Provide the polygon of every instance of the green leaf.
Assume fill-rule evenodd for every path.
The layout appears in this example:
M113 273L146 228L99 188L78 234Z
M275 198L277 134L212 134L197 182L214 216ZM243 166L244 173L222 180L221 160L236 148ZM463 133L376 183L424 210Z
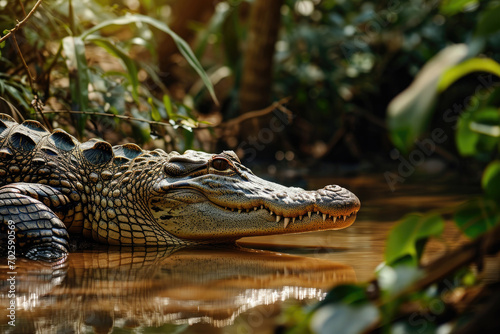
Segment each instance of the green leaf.
M483 173L481 184L487 196L494 199L498 201L500 200L500 160L495 160L490 163L486 168Z
M161 121L162 117L152 98L148 98L148 103L150 104L151 108L151 117L155 122Z
M497 109L492 107L480 108L475 107L464 112L461 116L457 124L456 141L457 147L460 153L464 156L477 156L478 158L482 155L489 157L491 153L499 143L500 133L500 111Z
M116 45L112 43L106 39L93 36L89 36L86 40L91 42L98 46L102 47L104 49L111 55L119 59L124 67L127 71L127 77L132 87L132 96L136 103L139 103L139 96L138 89L139 85L138 72L137 67L135 61L128 56L126 52Z
M452 84L464 76L474 72L486 72L494 74L500 78L500 64L492 59L486 58L473 58L462 62L459 64L447 69L443 74L440 79L438 85L438 91L441 92L445 90Z
M169 96L168 95L164 95L163 98L163 103L169 119L176 120L176 114L173 112L171 100Z
M477 145L481 136L476 132L471 129L470 124L472 111L467 111L461 114L457 124L457 128L456 132L455 137L456 144L459 152L462 156L472 156L477 154Z
M62 39L62 46L65 56L66 65L69 73L71 97L72 104L71 108L74 110L86 111L88 108L88 92L89 78L88 67L85 52L85 46L83 40L79 37L68 36ZM79 133L82 133L86 122L86 115L77 115L78 123L78 129Z
M326 334L336 333L340 332L344 334L354 334L363 333L379 320L380 316L378 308L374 305L370 303L363 303L365 304L355 306L342 304L328 305L318 310L311 318L311 328L315 333Z
M500 30L499 18L500 16L500 5L496 5L495 7L491 8L487 8L482 10L477 26L476 24L475 36L486 37Z
M438 93L437 87L441 76L445 71L460 62L467 56L468 48L465 44L457 44L445 48L429 61L422 69L413 82L408 88L393 99L388 106L388 123L390 131L390 135L394 145L404 152L406 152L411 148L418 136L422 133L430 118Z
M410 214L405 217L393 227L390 233L386 244L385 255L385 262L390 265L394 263L398 260L410 256L409 264L413 265L417 265L421 254L419 242L425 242L430 236L438 236L442 234L444 227L444 221L440 215L436 214L430 214L426 215L418 214Z
M495 200L483 198L476 198L465 203L458 208L454 215L454 221L461 231L469 238L474 238L482 234L495 225L500 221L500 212Z
M440 5L440 12L446 15L453 15L463 11L468 7L474 5L478 3L478 0L443 0Z
M106 27L114 25L128 25L134 23L143 23L148 24L166 33L172 37L180 52L185 58L193 69L197 72L200 77L209 91L214 102L218 104L218 103L213 86L208 76L187 43L179 36L168 27L165 23L147 16L136 14L128 15L114 19L105 21L93 27L86 31L80 36L83 40L92 34Z

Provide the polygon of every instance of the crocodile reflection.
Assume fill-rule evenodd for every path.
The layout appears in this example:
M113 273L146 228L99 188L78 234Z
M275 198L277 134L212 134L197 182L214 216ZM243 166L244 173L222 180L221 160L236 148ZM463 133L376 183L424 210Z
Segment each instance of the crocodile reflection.
M241 313L261 305L267 305L290 299L321 299L332 286L356 280L352 267L319 259L244 248L234 246L190 249L113 249L85 251L71 254L66 262L50 265L23 259L18 262L16 281L16 328L35 333L88 332L91 328L97 333L108 333L117 328L135 328L200 323L221 327L232 324ZM0 288L1 308L8 307L5 269L0 275L3 284ZM7 327L5 318L0 324L0 330Z

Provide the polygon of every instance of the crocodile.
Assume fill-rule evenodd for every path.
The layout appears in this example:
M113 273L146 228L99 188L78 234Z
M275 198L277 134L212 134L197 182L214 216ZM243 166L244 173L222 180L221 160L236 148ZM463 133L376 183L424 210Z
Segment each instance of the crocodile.
M112 245L139 246L188 245L234 242L241 237L291 233L344 228L353 224L361 203L353 193L337 185L328 185L316 191L308 191L295 187L287 187L259 178L243 165L233 151L212 154L191 150L181 154L175 151L167 153L161 149L145 150L131 143L114 146L100 139L93 139L82 143L60 128L50 132L36 120L27 120L20 124L7 114L0 114L0 225L1 243L11 251L29 258L50 261L66 257L69 247L69 235L77 235L96 242ZM4 100L2 110L15 108Z

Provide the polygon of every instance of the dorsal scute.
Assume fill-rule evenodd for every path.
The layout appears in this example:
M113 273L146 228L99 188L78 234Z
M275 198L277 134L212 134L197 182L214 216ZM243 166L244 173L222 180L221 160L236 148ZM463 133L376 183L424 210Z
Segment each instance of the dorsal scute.
M59 129L56 129L49 137L48 139L51 144L56 148L67 152L73 150L77 145L77 140L72 136L63 130Z
M169 156L164 150L160 149L156 149L150 153L153 153L154 152L159 156L166 158L170 157Z
M92 164L97 165L108 163L110 161L114 158L113 150L111 145L107 142L95 139L92 139L80 145L82 153L86 160Z
M49 133L48 132L46 128L39 122L35 120L25 120L20 126L24 127L31 130L39 132L43 132L45 134Z
M113 151L116 157L117 156L124 157L124 158L133 159L140 155L144 153L144 152L138 145L131 143L126 143L128 144L118 145L113 147Z
M0 137L2 137L8 133L8 130L4 135L4 131L15 125L19 124L10 116L6 114L0 114Z
M22 131L17 131L12 134L11 134L9 139L10 143L16 150L25 151L32 151L34 150L36 146L38 141L40 140L39 136L30 136L24 132Z

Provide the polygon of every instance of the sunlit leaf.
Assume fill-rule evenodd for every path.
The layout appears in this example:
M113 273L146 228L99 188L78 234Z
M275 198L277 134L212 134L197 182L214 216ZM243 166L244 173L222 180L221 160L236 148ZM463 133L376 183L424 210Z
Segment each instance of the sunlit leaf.
M387 240L385 252L385 261L390 265L402 258L407 257L411 258L408 264L417 265L421 255L419 248L421 246L420 242L425 242L430 236L438 236L442 234L444 227L444 221L440 215L436 214L430 214L426 215L418 214L410 214L406 216L392 228Z
M500 64L492 59L486 58L473 58L462 62L446 70L441 77L439 81L438 88L440 92L445 90L452 84L464 76L474 72L486 72L494 74L500 77Z
M500 200L500 160L495 160L490 163L486 168L483 173L482 180L482 186L486 193L486 195L496 200Z
M478 0L445 0L441 2L440 6L440 10L443 14L448 15L453 15L463 11L468 7L469 7L478 3Z
M165 23L150 17L138 14L132 14L110 20L105 21L91 28L83 33L80 37L84 39L103 28L114 25L128 25L134 23L145 23L150 25L171 36L176 44L181 54L183 55L190 65L198 74L204 83L211 95L213 100L218 104L218 103L213 86L208 76L187 43L179 36L168 27Z
M492 227L499 223L500 219L500 212L497 204L495 200L482 198L478 198L469 201L460 206L454 214L454 220L456 224L464 234L470 238L474 238L482 234Z
M448 47L444 49L424 66L410 86L391 101L388 107L388 122L391 138L395 146L404 151L408 151L413 145L415 140L423 131L429 120L438 94L437 87L441 76L444 72L464 59L467 55L468 51L468 47L463 44L456 44Z
M104 49L111 55L119 59L124 67L127 71L127 77L132 87L132 96L137 103L139 99L138 87L139 87L138 71L135 61L128 56L127 53L107 39L97 37L93 36L88 36L87 40Z

